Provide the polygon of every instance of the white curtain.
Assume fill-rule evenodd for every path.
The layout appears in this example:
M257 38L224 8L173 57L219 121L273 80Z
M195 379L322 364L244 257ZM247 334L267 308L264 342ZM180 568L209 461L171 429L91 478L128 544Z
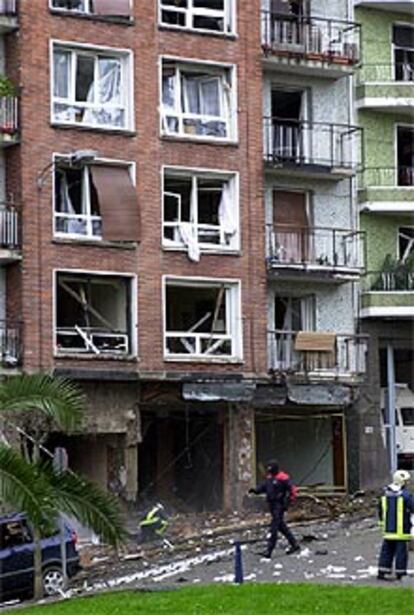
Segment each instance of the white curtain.
M204 79L200 81L201 102L200 111L202 115L221 116L220 103L220 93L221 79L217 77L216 78Z
M232 193L229 182L224 182L222 189L222 194L219 206L218 212L221 230L226 235L233 235L237 229L232 200Z
M301 322L302 330L306 331L310 331L314 330L314 316L315 312L314 307L314 299L313 295L308 297L304 297L300 299Z
M200 114L199 84L199 78L193 78L183 77L184 97L184 112L189 113L196 114Z
M182 241L186 245L187 249L187 253L190 260L197 262L200 260L200 251L198 243L198 239L196 231L195 226L192 222L181 222L179 225L179 229Z
M114 106L119 105L121 101L121 64L119 60L103 58L98 58L99 79L98 86L98 100L100 104L113 106L112 108L108 108L86 109L83 118L84 123L101 124L107 124L119 126L123 124L122 110ZM92 83L87 98L87 102L93 102L95 98L95 83Z
M70 214L77 214L73 206L71 198L69 193L69 189L66 175L64 172L61 177L60 186L60 212Z

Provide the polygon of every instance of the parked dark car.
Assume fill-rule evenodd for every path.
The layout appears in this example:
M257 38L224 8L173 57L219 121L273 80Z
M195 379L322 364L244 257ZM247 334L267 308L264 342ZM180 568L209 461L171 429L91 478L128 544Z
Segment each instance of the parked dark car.
M32 530L26 516L20 513L0 517L0 602L11 598L28 596L33 593L34 575L34 547ZM43 583L45 595L51 595L56 593L63 583L60 534L56 532L41 539ZM79 557L76 547L77 535L70 527L65 524L65 536L67 560L67 577L73 577L80 568L79 563Z

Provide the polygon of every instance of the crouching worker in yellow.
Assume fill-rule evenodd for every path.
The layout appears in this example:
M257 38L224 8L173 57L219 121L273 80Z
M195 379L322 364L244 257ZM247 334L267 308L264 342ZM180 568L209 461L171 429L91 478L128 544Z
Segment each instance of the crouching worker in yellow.
M410 473L404 470L397 470L393 476L393 482L386 487L379 503L379 516L384 538L382 545L379 559L378 574L378 580L389 580L386 575L392 574L393 563L395 559L395 571L397 580L401 580L403 576L407 574L408 554L408 546L411 539L411 515L414 511L414 496L409 493L407 485L410 479Z

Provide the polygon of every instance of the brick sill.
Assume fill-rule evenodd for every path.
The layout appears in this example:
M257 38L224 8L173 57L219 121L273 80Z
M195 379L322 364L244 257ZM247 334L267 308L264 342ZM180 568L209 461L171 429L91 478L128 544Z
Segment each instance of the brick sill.
M129 250L134 250L138 247L136 242L120 242L101 240L92 240L74 239L55 237L52 241L53 244L58 244L76 246L92 247L105 248L111 248Z
M137 136L137 132L134 130L114 128L107 128L96 126L82 125L73 123L58 123L51 121L50 126L54 129L72 130L84 132L85 131L89 131L108 134L129 137L133 137Z
M164 357L163 361L167 363L180 363L178 364L187 363L209 364L232 365L243 365L244 361L239 358L218 358L220 357L212 358L204 358L196 357L192 358L188 357L173 357L175 358Z
M175 142L181 142L195 144L220 146L231 147L239 147L239 140L232 140L216 139L209 137L203 137L176 135L178 136L171 135L161 134L160 137L162 141Z
M234 33L227 33L214 31L200 30L193 28L184 27L172 25L162 24L158 24L158 29L161 31L175 32L207 37L212 37L232 41L238 40L239 36Z
M132 26L136 24L134 18L125 18L113 16L102 16L94 14L86 14L78 13L71 11L63 9L49 8L49 11L52 15L67 18L67 17L89 21L94 21L107 23L126 26Z
M112 361L124 363L135 363L139 362L139 358L131 355L121 356L117 354L107 353L99 355L95 354L91 355L87 355L82 353L67 353L59 352L54 354L54 358L57 359L83 361L87 362L94 361Z

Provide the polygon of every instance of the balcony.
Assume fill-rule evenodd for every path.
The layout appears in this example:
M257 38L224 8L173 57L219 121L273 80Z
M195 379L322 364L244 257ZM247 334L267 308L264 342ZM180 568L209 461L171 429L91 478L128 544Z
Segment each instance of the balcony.
M15 30L18 28L17 7L17 0L0 0L0 34L4 34Z
M363 280L361 302L361 317L365 318L370 317L414 318L414 270L407 265L399 264L392 271L370 272L365 276Z
M320 179L332 179L336 181L354 175L360 166L361 144L361 129L355 126L317 122L290 120L274 117L266 117L264 121L264 158L267 169L279 174Z
M3 370L16 368L20 364L21 358L21 329L19 324L14 325L5 321L0 321L0 343L1 363L1 367Z
M320 281L326 281L343 282L359 278L364 268L364 250L365 238L363 232L350 230L314 227L294 229L288 227L269 225L267 229L267 240L268 250L267 267L270 275L287 279L312 279Z
M362 211L397 214L412 214L414 211L414 167L397 166L386 168L366 168L358 175L358 200Z
M317 380L350 380L362 377L366 371L366 357L368 340L366 336L350 334L351 335L324 332L304 331L270 330L268 334L269 368L275 375L298 377L304 377Z
M0 265L2 265L15 262L21 259L20 246L18 215L17 211L12 207L7 204L0 203Z
M365 64L360 70L357 77L356 100L358 110L369 109L386 113L411 115L414 104L414 66L410 61L390 64Z
M15 96L2 96L0 99L0 147L7 147L18 143L19 137L18 131L19 127L18 118L18 98Z
M262 10L262 47L265 65L271 68L291 73L293 71L300 74L307 74L336 79L352 73L359 62L360 56L360 25L350 22L304 16L286 15Z

